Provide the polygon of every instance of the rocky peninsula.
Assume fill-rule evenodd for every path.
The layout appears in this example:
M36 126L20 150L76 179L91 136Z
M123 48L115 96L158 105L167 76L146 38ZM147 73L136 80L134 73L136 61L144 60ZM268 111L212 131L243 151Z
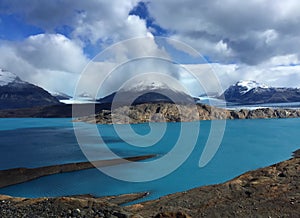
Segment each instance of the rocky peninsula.
M144 155L142 156L128 157L123 159L119 159L101 160L89 162L81 162L75 163L61 164L49 166L34 168L16 168L12 169L0 170L0 188L16 184L25 182L45 176L61 173L71 172L75 171L88 169L96 167L102 167L120 164L126 163L128 161L139 161L144 160L155 157L155 155Z
M194 105L190 104L183 105L178 105L170 103L145 103L131 106L122 106L112 110L102 110L94 115L86 116L75 119L74 121L82 121L91 123L108 124L114 123L121 124L135 123L156 122L187 122L201 120L233 119L254 119L277 118L293 118L300 117L300 109L281 109L263 108L252 110L243 109L239 110L230 110L211 106L203 104L198 104Z
M294 157L288 160L263 168L248 172L229 181L221 184L206 186L197 188L184 192L168 195L155 200L124 207L120 205L131 200L145 196L148 193L143 193L97 198L90 196L78 196L51 198L40 198L36 199L16 198L5 196L0 196L0 216L4 218L13 217L90 217L131 218L153 217L157 218L162 217L184 218L193 217L300 217L300 150L294 152Z

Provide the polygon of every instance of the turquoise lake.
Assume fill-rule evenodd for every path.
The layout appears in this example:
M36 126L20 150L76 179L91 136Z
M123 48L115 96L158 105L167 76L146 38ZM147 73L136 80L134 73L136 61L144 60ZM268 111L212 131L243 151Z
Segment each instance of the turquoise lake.
M167 194L186 190L196 187L224 182L247 171L270 165L287 159L291 157L292 152L300 148L299 136L300 124L300 119L290 119L228 120L221 145L212 160L202 168L198 167L198 162L208 137L211 121L201 121L199 134L195 148L184 163L167 176L148 182L126 182L108 176L97 169L85 170L48 176L24 183L0 189L0 194L26 197L59 196L82 194L91 194L97 196L116 195L125 193L146 192L151 193L144 200L154 199ZM71 119L62 119L14 118L12 119L0 119L0 169L6 169L20 167L36 167L83 161L87 160L76 140ZM115 131L112 125L97 125L102 136L104 141L114 153L122 157L149 154L157 154L159 158L168 153L176 142L180 133L181 123L167 123L166 132L160 140L152 146L143 148L133 146L121 139ZM138 134L145 135L151 130L148 124L136 124L131 126ZM93 154L93 149L101 147L101 143L97 144L96 138L87 132L86 136L90 141L88 148ZM133 169L124 164L122 168L122 174L134 175ZM183 150L190 143L187 139L179 145ZM101 155L101 159L108 159L112 158L108 152ZM159 128L162 123L155 123L152 128ZM83 133L87 126L92 124L82 124ZM194 123L189 123L186 128L193 128ZM146 176L154 172L142 171ZM129 139L135 141L134 137Z

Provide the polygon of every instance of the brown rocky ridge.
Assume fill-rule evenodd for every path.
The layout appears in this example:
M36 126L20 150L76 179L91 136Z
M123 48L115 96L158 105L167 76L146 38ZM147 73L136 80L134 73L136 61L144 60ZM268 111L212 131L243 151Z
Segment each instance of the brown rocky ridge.
M179 105L168 103L145 103L132 106L125 106L119 107L113 110L102 110L95 115L86 116L75 119L74 121L81 121L93 123L109 124L114 123L122 124L131 123L160 122L187 122L201 120L235 119L252 119L275 118L293 118L300 117L300 109L279 109L263 108L252 110L243 109L239 110L230 110L202 104L192 105L193 104Z
M50 198L39 198L35 199L17 198L6 196L0 196L0 217L6 218L7 217L104 217L117 218L130 217L134 218L149 217L211 217L300 217L300 165L299 150L294 153L294 157L286 161L281 162L268 167L262 168L248 172L229 181L221 184L206 186L193 189L185 192L177 193L162 197L158 199L142 203L124 207L119 205L123 203L146 195L146 193L142 193L123 196L116 196L99 198L95 198L91 196L81 196Z

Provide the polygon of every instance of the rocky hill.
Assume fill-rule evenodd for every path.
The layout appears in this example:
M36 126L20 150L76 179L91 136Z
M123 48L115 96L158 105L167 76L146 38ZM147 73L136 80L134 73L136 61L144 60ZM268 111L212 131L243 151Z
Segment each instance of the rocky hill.
M27 108L37 106L42 106L59 104L58 100L45 90L41 88L30 83L26 82L22 80L14 74L10 72L6 71L0 69L0 110L4 109Z
M277 109L265 108L253 110L231 110L223 109L201 104L193 105L179 105L168 103L154 103L148 104L142 104L131 106L122 106L112 111L108 110L102 110L95 115L82 117L75 120L76 121L81 121L93 123L111 124L112 122L121 124L126 123L134 123L157 122L187 122L201 120L232 119L236 119L281 118L291 118L300 117L300 110L292 109Z
M281 88L269 87L263 84L260 84L254 81L240 81L226 89L224 93L219 98L225 98L227 102L242 104L253 104L274 103L300 102L300 89L296 88Z

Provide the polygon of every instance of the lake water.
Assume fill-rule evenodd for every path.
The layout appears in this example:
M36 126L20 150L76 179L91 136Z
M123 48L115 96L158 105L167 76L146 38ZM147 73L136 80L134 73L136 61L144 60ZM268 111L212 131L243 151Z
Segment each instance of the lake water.
M43 177L32 181L0 189L0 194L26 197L61 196L79 194L92 194L98 196L114 195L126 193L145 192L151 193L144 200L153 199L167 194L186 190L200 186L224 182L247 171L270 165L291 157L291 153L300 147L299 137L300 119L241 120L227 120L226 128L222 142L214 158L203 168L198 168L198 163L209 133L211 121L201 121L199 135L195 148L184 163L172 173L162 178L147 182L125 182L108 176L96 169L92 169ZM5 169L19 167L36 167L83 161L87 160L76 140L71 119L39 119L27 118L21 119L0 119L0 169ZM104 139L114 153L124 157L147 154L158 154L162 156L171 150L180 133L181 123L168 123L166 132L163 138L153 146L144 148L132 146L120 139L111 125L97 125ZM150 129L148 124L137 124L132 126L135 131L143 135L147 134ZM102 145L97 143L93 135L85 134L92 140L88 146L90 151ZM122 173L134 176L133 169L124 164L122 168ZM104 152L100 158L105 159L113 158L109 153ZM186 146L191 142L187 140L179 146ZM156 123L153 128L158 128L164 124ZM82 124L83 131L90 124ZM145 171L138 173L150 174L153 172ZM197 123L190 123L190 128Z

